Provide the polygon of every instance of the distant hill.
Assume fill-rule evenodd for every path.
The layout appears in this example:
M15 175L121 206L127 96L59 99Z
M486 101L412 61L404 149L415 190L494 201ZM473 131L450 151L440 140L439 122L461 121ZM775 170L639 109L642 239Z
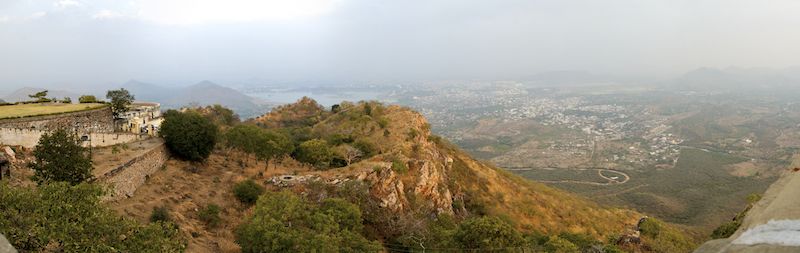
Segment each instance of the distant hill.
M28 95L34 94L41 91L47 90L43 88L23 87L3 97L2 99L8 102L14 102L27 101L32 99ZM47 98L53 98L62 99L65 97L70 97L73 101L77 101L80 95L72 92L60 90L48 90L48 93Z
M209 81L204 81L190 86L178 88L165 87L153 84L132 80L124 84L122 87L130 91L136 98L136 100L148 101L152 101L161 103L163 108L169 109L173 109L191 105L203 106L207 105L220 104L233 110L243 118L250 118L262 114L268 110L269 106L264 102L255 98L246 95L233 89L222 86Z
M784 89L793 89L800 85L800 69L788 69L748 68L730 67L725 69L711 68L701 68L688 72L680 77L665 83L667 88L685 91L712 92L730 92L767 91L780 92Z
M122 85L122 87L128 90L133 94L134 94L137 100L150 101L163 102L171 97L176 95L178 90L177 88L173 88L161 86L154 84L142 82L135 80L131 80Z

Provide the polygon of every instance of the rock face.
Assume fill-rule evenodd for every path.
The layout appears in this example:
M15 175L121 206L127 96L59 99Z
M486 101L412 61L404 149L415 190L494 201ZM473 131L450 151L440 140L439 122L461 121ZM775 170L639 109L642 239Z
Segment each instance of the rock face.
M382 167L380 170L374 171L366 176L367 181L371 182L370 190L372 195L378 199L379 199L381 207L389 209L393 211L404 211L409 205L408 200L405 195L405 188L403 182L399 179L398 174L389 167Z
M768 252L779 253L800 252L800 199L796 196L800 195L800 171L788 170L781 178L770 186L761 199L748 212L738 230L729 238L709 241L705 243L694 252L698 253L745 252Z
M15 253L17 252L7 239L1 234L0 235L0 253Z

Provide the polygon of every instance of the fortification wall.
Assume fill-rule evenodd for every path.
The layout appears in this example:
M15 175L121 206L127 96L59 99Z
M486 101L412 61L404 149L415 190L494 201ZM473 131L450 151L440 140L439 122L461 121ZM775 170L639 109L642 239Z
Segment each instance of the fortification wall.
M28 148L33 148L38 142L40 138L47 131L39 130L35 130L23 128L0 128L0 144L12 146L22 146ZM84 146L91 144L92 147L99 147L110 146L118 144L128 143L145 139L149 136L145 136L131 133L92 133L86 135L90 137L91 142L83 142Z
M168 152L165 146L162 144L112 170L96 179L100 183L108 185L111 189L109 194L103 200L115 200L127 198L133 195L138 188L145 183L149 176L159 170L169 158Z
M13 146L22 146L27 148L31 148L35 146L43 133L43 131L26 129L10 128L0 128L0 144L4 145Z
M146 135L142 135L130 133L91 133L91 145L94 147L100 147L111 146L119 144L129 143L146 139L151 136ZM88 142L83 144L88 145Z
M0 128L15 128L20 129L43 130L50 131L60 128L75 129L77 125L79 133L110 133L115 131L115 124L110 106L97 109L52 115L38 116L9 119L0 119Z

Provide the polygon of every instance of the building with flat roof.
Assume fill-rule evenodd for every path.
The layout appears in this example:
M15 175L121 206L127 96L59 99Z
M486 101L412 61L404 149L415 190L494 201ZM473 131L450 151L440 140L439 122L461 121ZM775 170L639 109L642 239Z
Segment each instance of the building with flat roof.
M120 127L122 131L140 134L145 134L153 136L157 135L158 131L163 120L159 103L145 102L135 102L130 105L130 107L128 111L119 116L123 120Z

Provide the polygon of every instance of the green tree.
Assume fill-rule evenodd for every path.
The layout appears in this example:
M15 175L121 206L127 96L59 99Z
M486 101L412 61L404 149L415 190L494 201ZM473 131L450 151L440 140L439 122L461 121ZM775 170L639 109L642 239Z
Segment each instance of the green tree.
M302 162L308 163L318 168L327 168L329 165L333 157L333 152L325 140L317 139L306 141L300 144L295 154L296 159Z
M95 96L93 95L83 95L79 97L79 103L97 103L99 102Z
M255 252L377 252L382 249L377 242L367 240L361 233L360 229L361 217L358 207L341 199L326 200L319 206L309 202L288 191L273 193L268 193L260 197L253 212L236 231L236 240L244 253Z
M200 220L206 223L209 228L214 228L218 226L221 222L221 218L219 216L221 209L218 205L214 204L208 204L207 206L199 211L198 216Z
M118 90L109 90L106 95L106 98L111 100L111 107L114 117L119 118L120 115L128 110L130 105L134 101L135 97L128 92L125 88L121 88Z
M509 223L497 217L491 216L485 216L481 217L468 219L460 224L454 235L454 242L461 247L476 250L521 247L524 245L525 241L521 234Z
M293 142L289 136L281 132L270 130L263 130L257 135L255 146L255 153L257 158L265 161L266 166L268 166L270 161L274 159L283 157L293 152L294 148Z
M159 133L164 140L167 147L173 154L181 158L192 161L201 161L206 159L210 154L213 149L217 139L218 129L210 120L196 113L191 112L183 113L171 110L164 114L165 119L161 125Z
M262 193L264 192L264 188L256 183L252 180L248 179L248 180L243 181L236 184L233 189L234 195L240 202L250 205L254 204Z
M87 153L87 148L82 147L79 143L75 135L63 128L42 135L33 152L35 158L34 162L29 164L30 168L34 170L35 180L40 183L52 181L63 181L68 182L74 185L83 182L92 177L92 164L91 159Z
M261 136L261 129L255 125L245 124L237 125L227 130L224 135L224 142L225 146L241 151L246 153L255 154L257 148L257 144L258 140Z
M48 90L43 90L45 91L41 91L34 94L28 95L31 98L35 99L34 102L38 102L39 103L44 102L48 102L51 100L46 98L47 94L48 94Z
M14 247L22 252L182 252L185 248L185 243L178 230L166 223L161 222L143 225L133 220L122 218L99 201L103 193L100 186L83 183L73 186L64 182L47 184L36 187L12 187L0 181L0 233L6 236Z

